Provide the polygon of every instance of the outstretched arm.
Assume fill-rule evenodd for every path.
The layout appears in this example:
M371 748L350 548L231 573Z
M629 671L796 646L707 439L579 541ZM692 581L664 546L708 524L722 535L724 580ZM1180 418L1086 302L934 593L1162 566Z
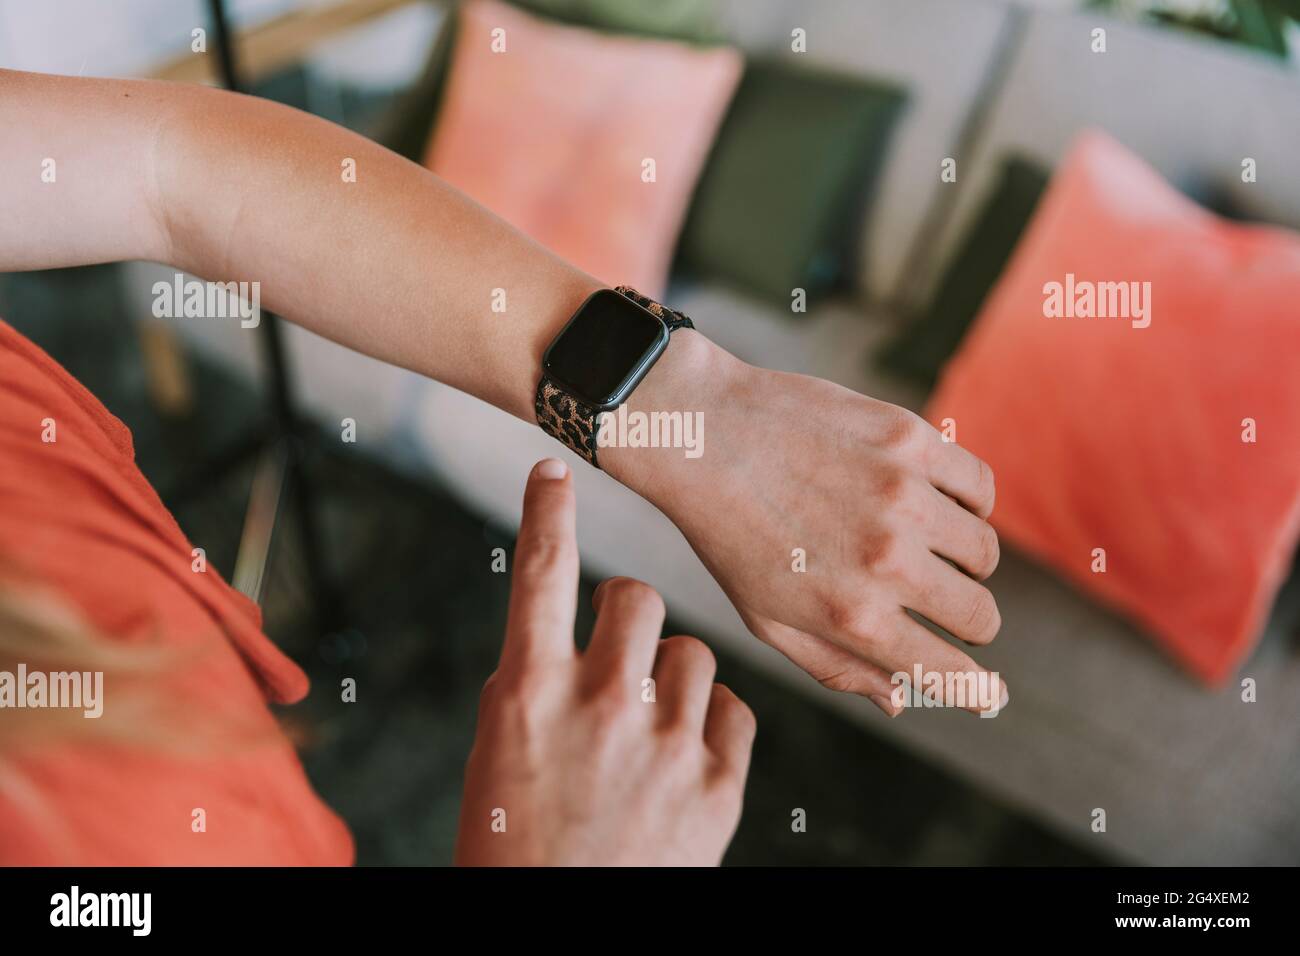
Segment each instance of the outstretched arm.
M0 238L0 271L34 269L128 259L160 260L210 280L260 282L262 305L334 341L455 386L524 418L530 419L538 356L566 318L598 282L557 258L428 171L343 128L274 102L199 87L151 82L70 78L0 71L0 128L7 131L0 152L0 207L6 211ZM495 288L507 289L508 312L491 311ZM344 181L343 161L355 161L356 182ZM46 182L46 160L54 160L54 182Z
M160 260L214 281L259 281L263 303L287 318L344 345L443 381L531 422L543 349L598 282L551 254L427 171L346 130L284 106L213 90L148 82L77 79L0 71L0 270L32 269L126 259ZM972 645L992 640L1000 624L993 597L979 583L997 564L997 538L985 520L993 506L993 480L986 465L940 436L916 415L820 380L759 369L742 363L695 332L683 330L630 399L630 409L704 411L711 441L703 457L686 461L679 449L604 448L600 462L611 475L656 504L676 523L755 633L830 687L869 696L888 713L897 712L890 675L914 670L955 674L982 670L958 647L929 632L907 613L910 608ZM507 312L492 311L494 289L507 292ZM794 548L806 554L806 571L792 569ZM355 183L342 176L345 160L355 161Z

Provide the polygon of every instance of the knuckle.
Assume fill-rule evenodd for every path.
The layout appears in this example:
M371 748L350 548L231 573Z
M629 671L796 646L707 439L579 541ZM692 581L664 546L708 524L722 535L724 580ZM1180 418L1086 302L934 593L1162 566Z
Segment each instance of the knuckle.
M488 683L493 687L493 695L499 699L532 696L541 682L541 678L533 664L525 662L516 662L499 668L489 679Z
M540 717L534 696L521 690L515 689L501 682L495 682L489 696L483 700L484 713L498 726L514 739L527 740L537 737Z
M737 718L740 728L749 744L752 745L757 733L757 717L750 706L736 698L739 710Z
M977 495L982 505L987 511L991 511L996 497L996 485L994 473L991 467L982 459L977 458Z
M627 577L615 577L607 580L603 585L603 600L617 605L623 608L650 611L662 614L665 610L664 601L658 592L648 584L639 580Z
M532 535L518 550L515 559L515 574L526 580L534 579L547 574L573 557L575 552L573 543L562 535L546 533Z
M865 570L874 577L892 577L902 572L903 558L903 539L894 531L882 530L870 536L864 544L862 551L862 564Z
M830 691L850 694L855 693L859 685L857 676L849 667L824 673L816 677L819 684Z
M829 625L832 632L836 634L845 634L857 628L859 620L858 610L848 602L838 598L833 598L826 601L824 605L824 616Z
M920 419L914 413L897 406L891 406L885 417L882 435L882 443L888 448L901 449L914 443L920 435L921 427Z
M883 503L892 505L901 503L909 489L906 476L902 469L893 467L880 470L876 479L876 495L878 500Z
M714 697L716 704L727 709L734 728L737 734L752 741L757 729L757 719L751 707L726 686L721 684L715 684Z
M518 668L511 668L507 670L499 669L489 676L483 687L480 697L481 703L486 706L498 705L503 701L510 698L526 696L523 691L523 678Z
M855 647L874 644L874 634L877 611L869 601L847 601L841 600L828 605L827 616L831 629L831 633Z
M494 671L487 679L484 683L479 696L480 709L485 709L491 706L496 699L500 692L500 683L499 672Z
M609 725L620 723L628 714L633 702L639 699L626 680L614 679L606 679L598 682L590 688L585 696L585 705L598 724Z
M484 684L480 692L478 700L478 716L481 724L493 718L501 709L501 685L496 673L492 673Z
M692 768L699 765L702 752L702 743L697 736L675 726L661 732L658 736L659 758L668 766L682 768Z
M523 662L501 667L488 678L480 697L481 705L491 710L521 712L531 715L540 710L542 699L553 696L560 676L556 669L544 664Z
M986 577L992 574L996 569L1000 561L1000 543L996 532L991 526L986 524L983 529L980 545L981 552L979 573Z
M966 628L965 639L973 643L986 644L990 642L996 637L1001 625L1000 613L992 596L987 590L981 589L981 594L971 603L964 616Z
M687 670L694 671L698 670L712 673L716 672L716 657L710 648L702 641L694 637L682 635L677 635L661 641L660 654L680 657Z

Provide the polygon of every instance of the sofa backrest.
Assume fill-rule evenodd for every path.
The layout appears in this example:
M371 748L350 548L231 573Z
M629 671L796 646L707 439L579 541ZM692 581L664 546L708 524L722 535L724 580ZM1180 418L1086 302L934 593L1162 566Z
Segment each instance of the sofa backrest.
M927 300L1010 154L1021 154L1052 170L1080 129L1101 127L1145 159L1176 186L1227 205L1236 216L1300 228L1300 69L1243 47L1164 28L1120 22L1097 13L1030 12L1011 65L968 154L958 157L958 176L950 212L934 240L934 252L917 287L913 305ZM1242 182L1242 163L1247 157L1256 161L1256 182ZM1105 28L1106 52L1092 52L1093 29Z

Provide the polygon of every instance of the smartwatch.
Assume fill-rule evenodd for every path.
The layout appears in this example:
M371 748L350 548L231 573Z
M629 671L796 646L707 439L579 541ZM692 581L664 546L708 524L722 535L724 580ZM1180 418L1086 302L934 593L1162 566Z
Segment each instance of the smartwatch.
M612 289L600 289L587 298L544 352L534 411L541 428L597 467L598 416L623 404L666 349L672 332L680 328L695 328L689 317L665 307L625 285Z

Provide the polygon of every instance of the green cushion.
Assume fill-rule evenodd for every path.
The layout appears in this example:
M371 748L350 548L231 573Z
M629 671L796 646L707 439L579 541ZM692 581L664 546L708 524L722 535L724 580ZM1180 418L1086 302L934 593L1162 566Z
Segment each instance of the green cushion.
M1011 256L1021 234L1028 223L1049 180L1050 174L1039 166L1015 156L1004 163L998 183L986 201L954 259L944 275L927 311L880 351L880 365L930 388L947 360L954 353Z
M897 88L851 76L817 71L783 62L750 62L697 189L679 246L678 266L693 273L727 281L789 308L793 288L803 288L811 298L846 278L855 234L860 233L862 215L906 95Z
M511 0L516 6L560 21L602 30L702 42L713 42L719 39L715 2L711 0L655 0L649 3L638 3L625 0Z

